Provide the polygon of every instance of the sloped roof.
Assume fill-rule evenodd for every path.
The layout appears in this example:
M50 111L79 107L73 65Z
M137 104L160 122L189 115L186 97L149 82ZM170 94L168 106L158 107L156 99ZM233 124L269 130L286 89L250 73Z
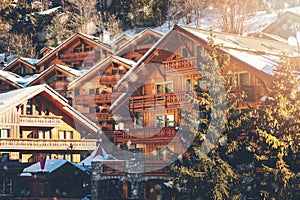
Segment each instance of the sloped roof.
M64 46L76 39L79 38L87 40L92 43L96 45L100 46L112 52L114 52L113 51L110 46L106 45L107 44L102 43L95 37L81 33L76 33L67 39L55 48L49 52L49 53L40 59L37 63L37 65L39 65L45 61L47 59L52 56L55 56L55 53L59 51L64 48Z
M30 68L35 69L36 69L34 65L35 65L38 60L36 59L22 57L18 57L16 58L12 61L10 63L9 62L7 66L2 69L8 71L9 71L10 68L14 66L14 64L18 63L19 62L23 63L24 64Z
M37 82L38 80L42 78L48 74L52 71L58 68L59 69L70 75L74 77L76 77L80 76L82 72L79 70L74 69L67 66L62 65L58 64L53 64L55 65L52 65L48 68L36 76L34 79L27 83L27 85L31 85Z
M8 71L0 70L0 76L9 83L16 87L17 88L22 88L26 85L27 81L26 79L21 76L18 75L12 72Z
M151 29L145 29L130 40L124 44L120 46L118 50L115 52L115 56L116 55L122 56L120 54L124 53L124 50L126 53L126 49L133 47L136 47L134 46L138 45L139 41L143 36L144 38L144 35L148 34L153 35L158 38L160 38L164 35L163 34L155 30Z
M83 81L90 75L94 73L98 70L102 69L104 66L110 62L112 62L117 61L122 63L125 64L125 67L130 68L136 64L134 61L119 57L120 56L109 56L97 64L92 67L92 68L87 71L81 76L76 79L70 83L69 84L67 88L69 90L73 88L79 83L82 81Z
M214 40L216 44L222 45L222 48L229 48L249 51L260 54L262 53L273 54L281 55L284 52L289 52L291 49L287 42L281 41L282 42L252 37L246 36L242 36L234 34L225 33L217 32L212 32L215 36ZM210 33L209 31L199 29L186 26L180 26L180 28L185 30L190 33L207 42L207 38L209 37Z
M31 98L39 94L44 93L45 93L52 98L62 106L59 107L63 110L62 111L71 116L79 122L79 123L88 128L96 133L100 130L98 126L72 107L73 106L69 105L67 99L66 99L53 89L49 86L47 84L43 84L41 85L37 85L11 91L3 93L0 94L0 114L12 108L17 106L22 103L26 100Z
M103 146L102 142L100 142L97 148L92 152L90 156L87 157L79 163L82 165L87 166L91 166L91 163L94 161L112 160L117 160L113 156L107 153Z
M61 159L46 159L45 166L46 167L42 170L40 166L40 162L35 163L31 165L28 167L24 168L20 176L29 176L36 173L41 172L47 173L51 173L55 171L61 167L67 164L69 164L73 166L79 170L83 172L87 172L87 169L85 168L81 165Z

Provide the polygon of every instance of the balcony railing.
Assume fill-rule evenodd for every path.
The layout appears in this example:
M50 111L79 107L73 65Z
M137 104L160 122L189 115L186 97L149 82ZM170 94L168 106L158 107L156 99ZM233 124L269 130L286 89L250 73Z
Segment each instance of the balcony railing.
M64 61L71 61L86 60L95 58L95 53L92 51L88 51L90 52L84 52L72 53L68 53L62 54L60 55L60 59Z
M111 103L112 99L112 94L91 94L89 95L76 95L75 97L75 101L76 105L85 104L89 104L106 103Z
M129 132L121 131L114 131L114 142L117 143L127 143L129 139L131 143L141 143L162 142L169 142L174 139L175 136L176 138L176 131L174 127L165 127L161 128L152 128L138 129L130 130Z
M52 139L38 139L18 138L1 138L0 141L0 150L28 150L32 151L37 150L87 150L95 150L97 145L97 140L89 139L79 140L71 139L73 140Z
M47 116L29 115L21 115L20 118L20 125L23 126L30 126L47 127L57 127L61 125L61 122L62 116Z
M165 66L167 71L186 71L195 70L197 68L196 65L196 58L192 57L193 58L176 59L178 60L164 61L163 63Z
M123 74L118 74L116 75L106 75L101 77L100 80L100 84L101 84L108 85L106 84L115 85L123 76Z
M130 108L133 109L143 109L160 106L167 107L175 106L179 105L183 103L187 103L188 102L186 96L187 92L180 92L182 93L178 93L158 94L141 96L131 97L130 102Z

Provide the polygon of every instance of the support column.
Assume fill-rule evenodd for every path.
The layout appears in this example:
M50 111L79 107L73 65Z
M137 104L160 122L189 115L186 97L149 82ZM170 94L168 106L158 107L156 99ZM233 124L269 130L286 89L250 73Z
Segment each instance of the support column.
M102 166L101 162L92 162L92 166L91 183L91 200L101 200L102 198L100 194L99 193L99 189L98 187L99 183L101 180Z

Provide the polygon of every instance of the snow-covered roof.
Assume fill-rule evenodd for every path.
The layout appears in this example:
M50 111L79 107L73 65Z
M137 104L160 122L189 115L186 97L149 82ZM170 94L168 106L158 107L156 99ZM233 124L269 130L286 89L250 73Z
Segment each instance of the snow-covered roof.
M128 59L117 56L110 56L108 57L107 57L95 65L87 71L82 74L81 76L69 83L68 88L68 89L72 89L73 86L80 81L84 79L88 76L86 75L93 73L94 71L100 69L98 68L103 66L102 65L112 59L115 59L129 66L133 66L137 63L136 62Z
M215 36L214 40L215 44L221 45L222 48L227 48L238 49L255 52L260 54L264 52L264 53L281 55L284 52L291 52L292 48L288 45L287 41L277 41L259 38L246 36L242 36L234 34L225 33L219 32L212 32ZM207 41L210 36L210 31L203 30L187 26L181 26L179 27L185 30L199 38L205 41Z
M97 148L92 152L90 156L87 157L79 163L84 166L91 166L91 163L94 161L112 160L116 160L116 158L112 156L113 155L107 153L103 147L103 144L100 142Z
M85 172L88 170L81 165L61 159L46 159L45 165L44 169L41 169L40 162L35 163L26 168L24 168L20 176L29 176L36 173L41 172L47 173L51 173L58 169L64 165L68 163L72 165L82 171Z
M44 10L40 12L38 12L38 14L43 15L49 15L59 10L60 8L61 10L61 6L57 6L59 7L55 7L50 9Z
M276 67L280 61L280 58L275 56L269 55L256 55L246 52L242 52L237 50L229 49L224 51L228 52L227 53L244 62L256 69L269 75L273 75L275 70L276 70Z
M51 70L56 67L57 67L63 70L72 74L73 75L78 77L79 76L83 73L82 71L71 68L70 67L58 64L54 64L52 65L45 70L33 77L31 75L31 80L27 79L27 84L25 85L29 85L33 82L34 82L41 77L46 74Z
M40 59L28 58L24 57L20 57L20 59L21 59L31 64L31 65L35 65L38 61Z
M14 83L20 87L24 87L26 85L27 81L24 77L18 75L12 72L1 70L0 71L0 76L4 78L13 83Z
M96 124L92 122L86 117L82 114L76 110L72 106L68 104L68 100L66 99L53 89L49 86L46 84L42 84L14 90L0 94L0 114L5 111L10 109L13 107L17 106L22 103L26 100L31 98L43 92L44 92L48 93L51 97L61 104L61 108L64 112L68 113L73 116L74 120L76 119L76 120L90 129L96 133L98 133L99 129L99 128Z
M123 50L123 48L125 48L131 44L136 45L136 42L135 41L140 37L147 32L149 32L149 31L157 34L162 36L165 34L161 32L156 29L152 29L148 28L146 29L145 29L137 34L135 34L133 35L131 40L128 41L119 47L116 53L117 55L118 53L119 52Z

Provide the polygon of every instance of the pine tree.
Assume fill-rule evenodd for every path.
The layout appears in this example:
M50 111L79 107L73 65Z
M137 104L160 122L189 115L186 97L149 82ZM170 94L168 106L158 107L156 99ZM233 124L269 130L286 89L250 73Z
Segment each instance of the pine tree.
M189 126L189 131L184 133L185 136L192 135L194 138L192 145L187 150L185 154L173 163L171 174L174 187L189 194L188 199L194 199L198 198L209 199L231 199L238 198L238 194L235 194L232 188L234 185L234 181L238 178L231 165L228 161L228 155L237 148L237 144L228 137L230 133L237 131L240 123L234 111L237 105L238 99L232 97L233 85L229 84L234 80L232 76L220 76L223 70L229 63L229 55L217 55L217 47L214 43L212 36L209 40L210 51L204 51L198 68L205 73L202 79L202 84L194 87L195 95L187 95L193 106L193 110L181 109L183 121Z
M248 138L248 144L247 148L253 155L253 160L256 166L256 172L252 181L262 197L266 198L283 199L300 199L300 181L299 177L300 173L299 160L300 134L299 130L300 126L299 110L300 112L299 89L299 74L291 61L284 56L273 76L274 79L272 88L269 89L269 95L263 98L261 105L257 108L249 109L249 119L244 122Z

